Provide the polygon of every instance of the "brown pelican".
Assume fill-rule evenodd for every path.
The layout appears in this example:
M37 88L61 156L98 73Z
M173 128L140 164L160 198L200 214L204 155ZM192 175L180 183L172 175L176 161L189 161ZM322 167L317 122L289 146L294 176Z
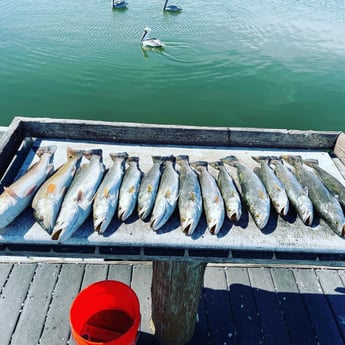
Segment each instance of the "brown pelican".
M124 0L112 0L112 8L115 9L122 9L127 7L127 2Z
M178 6L174 5L167 5L168 1L169 0L165 0L164 7L163 6L163 11L174 12L178 12L182 10L182 8Z
M141 39L142 44L144 47L155 48L162 48L164 45L159 39L155 38L146 38L147 33L151 31L152 30L148 27L145 27Z

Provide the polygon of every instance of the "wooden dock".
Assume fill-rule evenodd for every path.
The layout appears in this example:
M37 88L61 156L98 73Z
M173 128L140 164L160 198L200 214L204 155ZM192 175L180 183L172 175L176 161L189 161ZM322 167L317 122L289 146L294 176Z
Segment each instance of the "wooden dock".
M195 334L189 345L222 345L226 344L247 345L270 344L290 345L311 344L340 345L345 343L345 273L343 269L315 267L249 266L213 265L209 264L206 269L198 313ZM152 266L150 262L132 262L92 263L45 261L29 261L16 262L3 260L0 264L0 329L2 345L60 345L75 344L71 336L69 324L69 308L74 298L82 288L95 281L106 279L113 279L125 282L135 290L140 300L142 320L141 328L137 344L142 345L156 344L151 325L151 284Z

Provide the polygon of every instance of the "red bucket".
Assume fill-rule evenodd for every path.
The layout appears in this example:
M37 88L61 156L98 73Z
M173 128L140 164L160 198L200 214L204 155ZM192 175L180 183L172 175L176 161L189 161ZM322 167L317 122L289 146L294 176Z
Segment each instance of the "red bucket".
M73 337L77 345L135 345L140 324L140 307L138 298L134 291L126 284L112 280L107 280L94 283L82 290L76 297L70 309L70 323Z

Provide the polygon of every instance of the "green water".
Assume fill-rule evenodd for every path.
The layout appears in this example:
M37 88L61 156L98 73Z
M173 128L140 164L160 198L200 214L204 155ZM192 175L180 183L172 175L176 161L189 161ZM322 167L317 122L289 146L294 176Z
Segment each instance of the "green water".
M338 0L233 0L229 1L213 0L170 0L171 4L180 5L184 10L177 15L162 13L163 0L128 0L128 10L118 12L111 9L109 0L59 0L24 0L20 2L0 0L1 15L0 30L0 125L9 125L14 115L173 124L335 130L345 130L345 2ZM151 36L155 36L165 43L164 51L149 51L141 49L140 38L145 26L152 27Z

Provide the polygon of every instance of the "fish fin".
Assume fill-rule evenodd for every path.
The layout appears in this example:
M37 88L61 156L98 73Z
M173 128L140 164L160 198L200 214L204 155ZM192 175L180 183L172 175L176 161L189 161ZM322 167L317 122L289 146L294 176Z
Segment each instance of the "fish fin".
M152 193L153 189L152 183L151 185L150 183L147 187L147 191L150 193Z
M24 197L31 196L35 191L37 187L36 183L35 185L30 186L30 188L26 190L25 195L24 193Z
M10 196L14 198L18 198L18 196L15 192L11 187L4 187L4 191Z
M61 195L64 195L66 191L66 190L67 189L65 185L61 190Z
M305 186L304 188L303 188L306 195L308 196L309 192L308 189L309 188Z
M169 190L167 190L164 196L164 197L168 199L168 197L169 199L171 195L171 191Z
M195 192L190 192L190 200L195 201L196 200L196 196Z
M109 196L109 190L106 186L103 191L103 196L106 198L110 197Z
M132 185L128 190L129 193L134 193L136 189L134 185Z
M220 201L221 200L219 195L216 195L214 199L214 203L217 203L217 205Z
M255 174L259 175L260 173L260 168L256 167L253 169L253 170Z
M50 184L49 184L47 188L47 192L48 194L52 194L56 192L57 189L56 184L52 183Z

